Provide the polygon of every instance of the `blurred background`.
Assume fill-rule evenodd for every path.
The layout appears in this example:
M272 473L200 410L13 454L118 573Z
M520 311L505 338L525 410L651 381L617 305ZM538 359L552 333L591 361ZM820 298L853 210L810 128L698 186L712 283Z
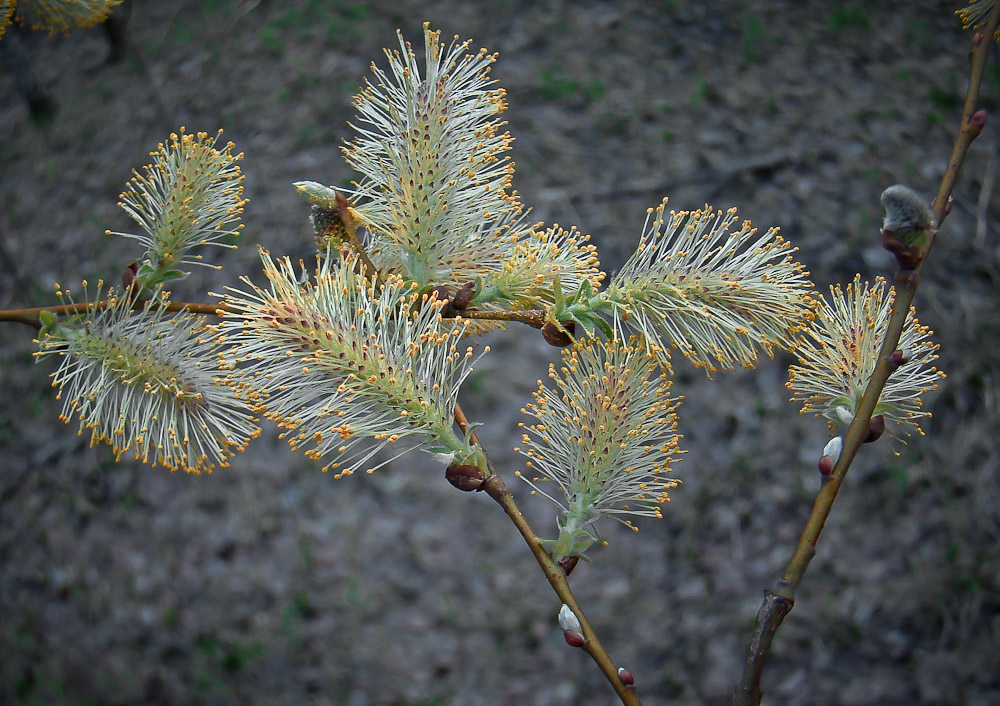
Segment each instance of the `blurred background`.
M306 207L290 186L297 179L344 185L353 177L339 155L356 89L400 28L421 55L423 21L501 54L493 75L508 92L516 186L538 219L591 233L608 272L621 265L636 243L648 208L669 195L671 208L736 207L759 228L781 227L822 292L833 282L892 275L894 265L879 245L880 191L899 181L933 196L950 151L967 83L969 37L953 14L961 2L887 0L580 2L166 0L130 3L124 61L106 64L109 44L101 26L60 36L27 32L13 35L57 109L40 126L17 90L9 59L0 73L0 308L53 304L52 284L117 278L138 252L134 242L103 234L134 227L115 202L126 181L170 131L222 129L245 155L247 208L241 249L222 254L223 272L197 272L174 297L204 301L246 272L258 278L257 244L280 256L309 257L313 244ZM200 478L121 461L59 421L48 361L33 365L31 329L6 323L0 336L0 704L313 704L376 705L611 704L615 696L584 653L566 648L555 619L560 605L512 527L487 497L457 493L425 455L404 458L370 476L336 480L277 440L272 428L229 468ZM866 446L848 476L792 611L778 634L764 678L765 704L994 704L1000 702L1000 495L997 466L1000 237L997 230L997 127L990 123L972 148L917 296L918 318L935 330L947 379L925 403L934 414L921 437ZM644 521L637 536L605 521L608 545L572 575L573 587L615 661L631 669L644 704L726 704L739 677L756 608L787 562L819 485L816 463L827 437L826 423L797 413L784 386L791 357L782 355L753 371L717 375L712 381L680 359L675 367L685 455L674 472L682 481L661 521ZM557 355L532 329L497 332L461 399L493 458L540 534L554 535L553 509L516 481L519 410ZM995 61L987 73L980 105L996 115L999 75Z

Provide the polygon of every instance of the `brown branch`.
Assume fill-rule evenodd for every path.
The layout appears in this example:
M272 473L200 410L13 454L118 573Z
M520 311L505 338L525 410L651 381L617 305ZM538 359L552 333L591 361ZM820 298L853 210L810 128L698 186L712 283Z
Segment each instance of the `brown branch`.
M773 591L767 591L757 615L742 678L734 691L734 706L758 706L762 698L760 682L769 647L778 628L794 605L795 593L811 559L823 528L847 472L868 431L868 424L889 376L899 365L899 357L894 355L919 282L919 276L923 262L922 258L913 269L899 268L894 279L895 296L889 321L875 370L867 386L856 414L844 438L841 455L830 476L826 477L818 493L805 528L801 535L793 556ZM976 111L984 67L1000 17L1000 2L993 7L986 29L973 40L970 81L959 132L937 196L932 205L937 228L947 215L947 206L961 166L970 145L983 128L984 114ZM933 241L936 229L932 229L930 238L922 253L925 257Z
M481 488L500 506L522 536L545 575L546 579L562 602L570 607L580 622L585 641L581 648L593 659L614 689L624 706L642 706L634 687L624 684L618 674L617 667L602 645L596 633L588 621L569 585L566 574L544 548L514 500L513 496L500 476L496 473L489 463L489 474ZM469 422L460 406L456 405L455 418L462 430L467 431ZM482 448L473 430L469 438Z
M456 402L454 410L455 421L472 442L478 446L486 459L488 474L481 487L502 508L524 539L553 589L562 601L570 607L580 621L585 641L582 647L599 666L625 706L642 706L634 688L623 683L613 661L604 649L596 633L590 625L569 586L565 572L546 551L521 512L501 477L495 472L475 431L470 429L469 421L460 404ZM338 192L338 216L346 231L346 240L358 254L368 277L380 282L382 277L367 254L357 232L357 221L350 216L352 210L349 201ZM467 309L456 311L458 316L488 320L515 321L524 321L540 328L544 323L544 311L510 312L481 312Z
M472 319L511 322L520 322L541 329L546 323L546 311L531 309L532 310L502 311L488 311L473 309L462 309L450 314L449 317L459 316L463 318Z
M39 317L42 312L49 312L58 316L66 316L82 314L106 308L109 304L108 299L95 302L87 302L69 305L62 305L47 307L37 307L20 309L0 310L0 322L5 321L27 324L36 328L41 328ZM224 313L234 311L223 303L214 304L195 302L170 302L156 306L174 312L182 311L206 315L220 316ZM141 310L150 305L149 301L139 300L133 306L133 310Z

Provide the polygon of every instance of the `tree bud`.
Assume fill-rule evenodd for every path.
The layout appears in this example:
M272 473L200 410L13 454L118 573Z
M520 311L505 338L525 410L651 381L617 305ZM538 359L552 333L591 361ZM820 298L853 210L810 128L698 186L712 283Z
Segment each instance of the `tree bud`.
M560 609L558 616L558 620L561 627L568 632L572 631L578 633L582 633L582 627L579 620L571 608L567 604L563 604Z
M579 556L575 555L561 557L557 562L564 572L567 577L572 573L579 561Z
M823 450L823 455L831 456L834 462L838 461L842 450L843 443L841 437L837 436L828 441Z
M456 309L449 297L449 291L447 286L441 285L433 287L430 291L431 294L436 296L437 301L445 302L440 311L440 315L445 318L452 317L456 314Z
M131 290L135 285L136 275L138 271L138 262L133 262L126 266L126 267L122 273L122 286L124 290Z
M845 406L839 404L834 411L841 423L845 424L849 424L853 421L854 415L853 411Z
M823 450L823 454L818 463L818 470L824 476L829 476L832 472L841 453L843 444L840 435L830 440L825 446Z
M886 427L884 415L878 415L871 418L868 425L868 431L863 443L871 443L878 440L883 434Z
M445 474L446 480L456 488L465 492L480 491L487 475L481 468L471 465L452 464L448 467Z
M885 210L885 217L882 228L882 245L894 255L900 268L904 270L915 270L921 263L924 256L924 248L936 228L933 215L924 198L908 187L901 185L894 185L887 188L881 195L881 202Z
M548 322L542 328L542 335L546 342L555 347L566 347L572 344L573 340L572 335L575 331L575 322L568 322L563 324L561 329L555 324Z
M978 135L982 130L985 127L987 114L985 110L978 110L971 115L969 119L970 126L973 128L974 132Z
M460 311L467 308L476 294L475 282L467 282L462 285L451 299L451 304L455 309Z
M583 634L574 630L564 630L564 638L567 644L573 647L581 647L585 644L586 640Z
M619 667L617 672L620 679L624 685L629 687L634 686L634 678L630 671L623 667Z

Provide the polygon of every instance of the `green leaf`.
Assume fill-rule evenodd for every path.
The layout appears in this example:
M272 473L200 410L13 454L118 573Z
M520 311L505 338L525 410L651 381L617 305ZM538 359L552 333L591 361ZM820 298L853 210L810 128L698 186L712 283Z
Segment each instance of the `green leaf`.
M595 330L595 323L592 317L584 315L574 316L572 320L578 323L586 332L588 336L594 336Z
M184 278L190 273L176 269L171 269L161 272L159 279L160 282L170 281Z
M156 271L148 261L144 261L137 271L136 274L136 279L140 279L140 282L145 282L155 275Z
M553 278L554 312L557 318L560 313L565 309L566 301L561 286L559 277L557 276Z
M582 282L578 291L573 297L572 299L574 303L587 301L593 296L593 289L591 281L585 278Z
M588 318L592 319L608 340L614 339L614 333L608 322L602 317L592 313Z

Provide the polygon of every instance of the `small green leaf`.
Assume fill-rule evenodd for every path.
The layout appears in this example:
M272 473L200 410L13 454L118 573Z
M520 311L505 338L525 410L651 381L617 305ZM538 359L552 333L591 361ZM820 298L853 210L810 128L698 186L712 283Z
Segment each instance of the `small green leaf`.
M593 294L593 289L591 281L585 278L582 282L577 293L573 298L573 302L581 302L589 300Z
M160 274L159 281L162 282L185 278L189 273L177 269L165 270Z
M588 318L592 319L596 325L602 332L608 340L614 339L614 333L610 325L604 318L592 313Z
M572 320L576 321L586 332L588 336L594 336L595 330L595 323L593 318L585 315L581 315L579 316L574 316Z
M562 290L559 277L557 276L553 278L554 313L558 316L565 309L566 303Z

